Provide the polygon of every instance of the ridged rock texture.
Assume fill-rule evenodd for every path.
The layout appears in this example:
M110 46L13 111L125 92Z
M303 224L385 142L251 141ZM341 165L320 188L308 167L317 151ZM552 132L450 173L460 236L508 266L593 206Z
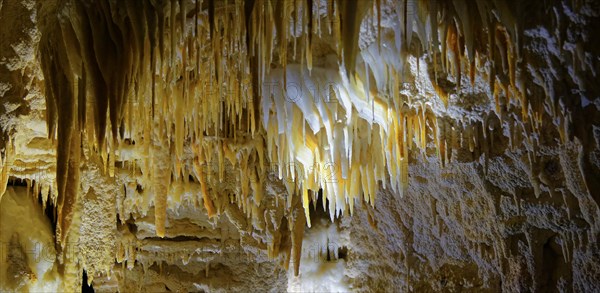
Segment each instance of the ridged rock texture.
M461 0L0 0L0 291L76 291L87 285L104 292L323 291L409 292L414 291L600 292L600 85L599 4L592 0L537 1Z

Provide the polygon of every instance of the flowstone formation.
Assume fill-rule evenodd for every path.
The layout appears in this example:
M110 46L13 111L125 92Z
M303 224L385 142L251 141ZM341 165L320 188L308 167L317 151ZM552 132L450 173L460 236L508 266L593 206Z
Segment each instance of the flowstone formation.
M277 0L87 0L0 0L0 197L2 253L0 287L8 291L75 291L88 285L99 291L432 291L598 291L600 282L600 88L596 82L600 59L594 29L600 25L600 8L595 1L541 1Z

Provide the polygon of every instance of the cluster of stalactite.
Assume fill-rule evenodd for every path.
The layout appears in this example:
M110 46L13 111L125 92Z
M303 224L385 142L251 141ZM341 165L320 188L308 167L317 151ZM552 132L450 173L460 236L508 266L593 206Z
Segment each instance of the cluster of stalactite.
M375 1L209 0L173 0L115 1L62 1L53 17L44 20L39 55L45 79L48 133L57 143L57 181L52 192L57 211L57 243L65 241L79 194L79 168L91 155L101 159L107 176L115 176L115 163L123 160L128 168L142 171L141 185L154 196L156 234L164 237L167 201L172 183L192 179L202 186L197 198L210 216L218 215L231 199L230 194L216 194L211 182L223 182L226 160L240 172L240 191L233 201L251 218L255 206L261 204L268 167L276 163L276 173L288 188L288 213L295 213L291 202L301 199L305 215L292 217L293 242L300 242L305 223L310 226L309 203L317 200L317 190L322 189L324 206L328 201L331 218L353 210L356 199L375 204L378 185L403 193L408 182L408 161L412 150L425 154L431 142L442 166L452 159L453 150L466 148L487 157L494 148L494 140L505 121L512 121L510 146L535 145L545 115L551 115L563 141L569 139L569 115L547 87L543 98L532 99L526 94L520 18L525 7L512 7L503 1ZM450 94L442 79L449 80L460 89L478 78L486 78L497 108L475 123L451 124L428 105L411 103L411 91L403 88L409 54L425 55L432 65L437 96L447 108ZM324 69L312 65L315 40L327 38L338 59L339 69ZM366 18L378 27L375 42L359 50L360 28ZM380 25L384 5L395 11L394 27L384 28ZM136 150L136 156L126 158L120 149L125 145ZM298 265L300 245L295 245L294 264ZM544 110L550 104L551 113Z

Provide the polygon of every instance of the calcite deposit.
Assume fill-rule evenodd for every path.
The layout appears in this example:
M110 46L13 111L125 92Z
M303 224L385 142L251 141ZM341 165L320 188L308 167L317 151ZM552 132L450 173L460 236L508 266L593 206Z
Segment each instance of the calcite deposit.
M600 292L600 87L598 83L600 7L596 1L425 0L0 0L0 291L39 292L93 290L112 292L211 292L215 291L278 292L541 291Z

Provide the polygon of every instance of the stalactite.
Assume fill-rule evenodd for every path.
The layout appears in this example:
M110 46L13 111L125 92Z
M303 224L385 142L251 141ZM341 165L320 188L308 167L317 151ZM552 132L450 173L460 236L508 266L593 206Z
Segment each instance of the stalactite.
M295 218L294 217L290 226L291 231L292 249L292 255L294 267L294 275L297 276L299 275L300 260L302 252L302 242L304 234L304 229L306 222L306 218L304 213L301 208L297 208L293 211Z
M341 34L344 36L343 41L343 53L344 65L349 76L354 72L355 68L356 56L358 52L358 39L361 21L366 13L369 7L372 7L372 0L367 0L365 1L338 1L337 3L340 10L340 18L344 20L341 29Z
M204 5L199 1L172 0L168 1L85 2L73 1L72 13L78 17L56 19L51 33L41 35L40 56L46 90L46 115L49 138L57 131L57 191L61 231L67 231L80 183L67 182L67 178L78 177L81 141L87 135L91 156L98 156L113 177L124 136L135 142L142 155L135 164L141 169L143 185L149 185L154 194L156 234L164 237L168 196L171 179L187 182L189 172L200 183L203 206L210 218L217 215L231 194L220 194L215 185L227 181L226 164L239 171L241 194L231 198L247 214L254 218L259 213L268 164L277 164L277 178L285 182L288 190L287 209L297 214L291 224L293 248L289 257L293 259L297 274L303 224L310 224L310 202L315 203L317 190L323 189L323 206L328 201L331 219L348 210L352 213L356 199L376 205L379 183L403 195L408 191L409 163L415 153L427 156L433 148L442 167L457 160L456 150L463 147L470 151L474 159L484 154L486 163L495 150L494 131L499 131L505 121L509 126L511 149L521 145L523 129L529 136L542 131L542 107L528 101L526 84L518 60L518 26L507 5L481 0L475 6L456 0L446 4L433 1L399 1L396 6L398 17L393 37L382 26L382 1L327 1L325 12L316 0L295 1L292 5L283 0L232 1L225 10L222 2L210 0ZM411 53L416 53L418 71L424 68L420 55L427 53L433 60L433 89L447 110L451 92L442 81L446 76L438 73L438 61L443 71L450 73L460 92L463 64L473 87L475 79L488 78L495 106L492 114L480 126L477 122L451 123L424 103L420 105L400 86L404 80L404 59ZM315 63L321 34L321 22L326 19L332 49L343 66L341 70L322 69ZM370 9L377 20L376 49L359 50L360 27ZM562 142L568 141L569 113L555 108L560 137ZM519 103L524 124L512 120L511 104ZM291 42L299 42L300 64L292 64ZM8 178L7 155L3 161L0 187L5 189ZM186 149L191 146L193 159L187 157ZM207 168L211 163L218 167L215 173ZM300 199L302 210L291 204ZM279 247L273 246L271 254L277 256ZM487 12L497 9L501 14Z
M213 217L216 213L212 200L208 193L208 189L206 181L203 171L200 166L200 162L198 160L194 160L194 171L201 185L201 193L203 200L203 204L206 210L209 217Z
M461 57L460 59L461 51L459 42L460 41L456 25L452 20L448 26L446 36L446 45L452 57L449 62L449 64L453 71L456 79L457 86L460 88L461 82Z
M158 147L153 153L152 162L151 179L154 195L154 202L155 212L154 210L155 219L156 235L160 237L164 237L166 232L165 228L167 212L167 198L170 185L171 170L170 170L169 166L160 161L160 158L168 157L165 149Z
M80 148L81 136L79 132L74 132L70 142L70 157L68 167L68 172L66 178L70 179L62 191L63 193L59 190L57 201L57 216L58 220L57 229L57 237L58 243L63 247L66 243L68 234L76 212L76 205L79 198L80 190L79 182L80 178L80 172L79 168L81 155Z
M4 156L0 160L0 201L6 190L7 186L11 167L13 163L14 149L10 136L8 142L5 148L5 152Z

